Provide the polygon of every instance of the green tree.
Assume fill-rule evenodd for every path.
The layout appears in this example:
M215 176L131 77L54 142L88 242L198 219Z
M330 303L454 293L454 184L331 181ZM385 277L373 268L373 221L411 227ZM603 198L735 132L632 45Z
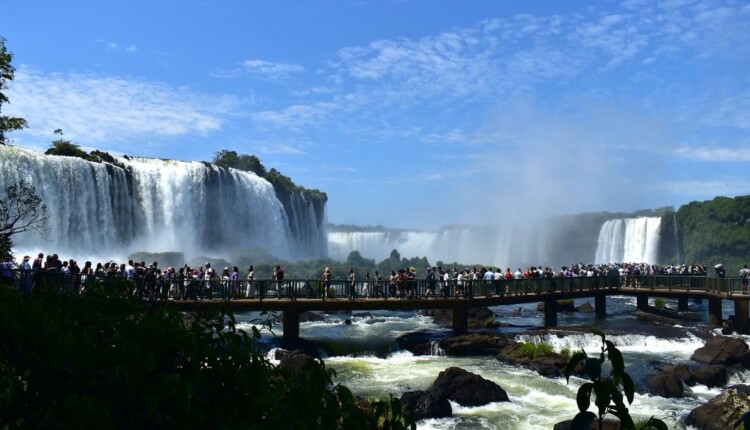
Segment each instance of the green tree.
M2 111L2 105L10 102L4 91L8 88L8 83L14 79L15 68L11 64L13 56L12 53L8 52L6 47L4 38L0 38L0 114ZM0 144L6 145L6 133L22 129L28 126L26 120L22 118L12 117L0 115Z
M336 373L319 360L309 360L299 372L286 367L275 367L257 348L256 340L261 332L255 326L250 333L236 328L234 316L229 312L191 314L188 318L169 305L155 307L133 300L128 281L120 279L109 279L104 282L90 284L83 295L61 294L55 290L35 289L33 298L24 298L11 289L0 289L0 393L0 420L7 428L172 429L222 428L227 429L336 429L415 428L414 424L391 405L374 403L370 412L358 405L349 389L332 381Z
M63 139L63 130L58 128L53 132L57 137L51 142L50 146L45 153L47 155L55 155L81 158L88 160L89 158L89 154L82 150L79 145L75 144L69 140Z
M41 197L37 195L35 187L28 182L22 181L20 183L9 186L0 200L0 250L2 254L8 254L13 245L12 236L29 231L36 231L45 238L48 236L48 220L49 216L47 207L42 201Z
M262 177L265 177L267 173L266 169L263 165L258 157L254 155L245 155L247 154L238 155L236 151L222 150L215 154L213 161L214 164L224 167L253 172Z

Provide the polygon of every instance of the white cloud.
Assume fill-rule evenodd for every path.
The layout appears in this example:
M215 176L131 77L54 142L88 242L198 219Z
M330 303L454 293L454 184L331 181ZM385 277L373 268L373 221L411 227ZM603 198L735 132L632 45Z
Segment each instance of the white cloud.
M712 198L716 196L725 196L730 197L747 194L747 190L750 189L750 182L746 178L732 177L727 177L723 179L704 180L669 181L664 183L661 188L673 194L686 198L693 199Z
M129 78L105 77L88 74L46 74L22 66L17 72L8 95L11 101L7 110L14 115L27 119L30 128L16 135L24 133L35 138L50 138L53 129L61 128L70 139L84 145L96 144L100 146L137 139L181 136L195 133L205 135L221 128L224 118L235 103L231 98L207 96L194 92L187 88L175 88L164 84Z
M305 68L299 65L291 63L273 62L256 59L243 61L235 69L214 72L212 76L224 78L232 78L240 76L249 76L259 79L271 81L277 81L289 78L291 75L304 72Z
M98 39L97 42L105 46L108 52L120 52L129 54L134 53L138 51L138 47L134 44L130 44L126 46L120 44L115 42L109 41L102 39Z
M693 161L712 162L736 162L745 163L750 162L750 145L735 147L709 146L683 146L672 149L672 153L676 156Z

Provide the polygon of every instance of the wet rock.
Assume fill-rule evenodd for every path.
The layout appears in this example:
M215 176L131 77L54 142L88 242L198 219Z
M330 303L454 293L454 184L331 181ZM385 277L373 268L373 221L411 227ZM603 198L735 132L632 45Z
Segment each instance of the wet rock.
M447 398L439 399L430 391L417 390L404 393L400 399L410 417L416 421L424 419L435 418L444 418L452 416L452 408Z
M620 430L621 426L619 421L606 419L602 423L601 430ZM552 430L570 430L572 421L572 419L555 424ZM596 419L589 427L590 430L600 430Z
M565 299L567 300L558 300L557 305L557 313L564 312L575 312L576 308L572 299L571 300ZM537 310L541 312L545 310L545 302L539 302L537 306Z
M279 366L289 368L293 370L297 375L301 374L304 368L310 363L315 361L315 358L307 354L301 350L295 350L289 353L280 360Z
M494 318L495 314L487 307L479 307L477 308L469 308L467 315L469 328L476 328L485 327L486 323L489 319ZM442 326L448 327L452 326L453 317L453 313L452 309L431 309L423 312L424 315L433 317L435 324Z
M726 367L719 365L714 365L712 366L704 367L697 369L692 372L692 382L696 384L706 385L709 388L724 386L728 381L728 372Z
M717 336L708 339L704 347L697 349L690 359L706 364L718 364L729 365L742 362L742 358L743 354L747 353L749 348L747 344L744 340L736 338L732 338L721 336Z
M317 322L324 321L325 317L315 312L307 311L300 313L300 322Z
M699 430L720 430L731 429L735 421L743 414L750 409L750 399L747 386L740 386L727 389L719 395L710 400L705 404L691 411L685 420L686 424L694 427Z
M508 345L515 342L504 337L480 334L469 334L467 335L452 337L440 340L438 344L440 348L444 351L446 355L453 356L495 355Z
M647 383L648 390L651 394L667 398L683 398L686 392L685 385L682 379L673 371L664 371L648 378Z
M463 406L480 406L494 402L507 402L509 399L506 392L498 385L477 375L460 368L452 367L441 372L432 385L430 391L439 399L446 399L451 400Z
M585 313L594 313L595 309L593 305L590 304L592 303L586 302L576 308L577 313L578 312Z
M360 312L358 313L353 313L352 316L354 318L373 318L373 315L369 312Z
M290 351L280 348L278 348L274 350L274 359L277 360L282 360L282 359L290 354Z
M511 341L500 351L495 358L509 364L524 367L533 370L546 377L560 377L564 375L564 370L568 362L557 353L553 353L553 355L540 357L530 357L519 354L518 350L523 344L515 341Z
M396 342L401 349L406 350L415 355L431 355L433 348L433 343L437 343L440 336L435 333L420 331L421 332L408 333L396 338Z

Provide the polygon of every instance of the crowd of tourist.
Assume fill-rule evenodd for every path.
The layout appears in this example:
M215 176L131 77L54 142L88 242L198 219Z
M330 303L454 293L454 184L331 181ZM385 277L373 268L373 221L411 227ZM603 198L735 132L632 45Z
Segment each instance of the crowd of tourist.
M210 299L215 297L234 298L275 297L279 299L292 294L289 283L281 266L275 266L271 277L258 282L252 265L242 272L237 266L223 268L220 273L208 262L197 267L160 267L158 261L148 264L131 260L126 263L109 262L93 264L87 260L82 266L73 259L63 260L56 254L45 255L40 252L32 261L30 256L25 256L17 263L9 255L0 264L0 283L10 284L16 278L22 292L29 293L33 287L52 284L60 290L81 293L95 278L123 278L133 286L132 292L140 299ZM296 296L332 298L342 295L349 299L376 297L396 297L405 299L410 297L467 296L469 287L475 285L500 285L498 281L616 276L620 286L640 286L641 276L666 275L682 275L707 276L706 266L701 264L661 265L637 263L584 264L580 263L558 268L535 266L514 269L497 267L427 267L420 275L415 267L399 269L384 275L375 270L371 274L369 270L360 275L351 267L346 277L335 281L330 268L326 267L318 280L293 280ZM343 287L343 291L337 291L335 286ZM313 288L314 282L319 288Z

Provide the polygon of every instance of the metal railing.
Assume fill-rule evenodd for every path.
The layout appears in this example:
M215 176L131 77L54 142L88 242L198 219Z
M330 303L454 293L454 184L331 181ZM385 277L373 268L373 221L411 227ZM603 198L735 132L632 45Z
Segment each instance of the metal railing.
M310 279L272 280L230 280L215 278L210 280L178 277L166 280L160 275L156 277L138 276L131 281L119 276L88 276L46 271L15 270L0 272L0 284L17 289L27 294L34 290L54 290L64 293L79 294L95 283L114 279L130 294L141 300L226 300L249 299L257 300L278 299L319 299L323 300L342 299L354 300L375 298L386 299L410 299L498 297L520 296L524 295L607 290L625 288L642 290L653 293L677 291L696 291L730 296L743 294L743 278L715 278L703 276L661 275L620 276L614 275L592 277L479 280L450 281L418 279L395 282L388 280L358 280L354 282L339 279L327 281Z

